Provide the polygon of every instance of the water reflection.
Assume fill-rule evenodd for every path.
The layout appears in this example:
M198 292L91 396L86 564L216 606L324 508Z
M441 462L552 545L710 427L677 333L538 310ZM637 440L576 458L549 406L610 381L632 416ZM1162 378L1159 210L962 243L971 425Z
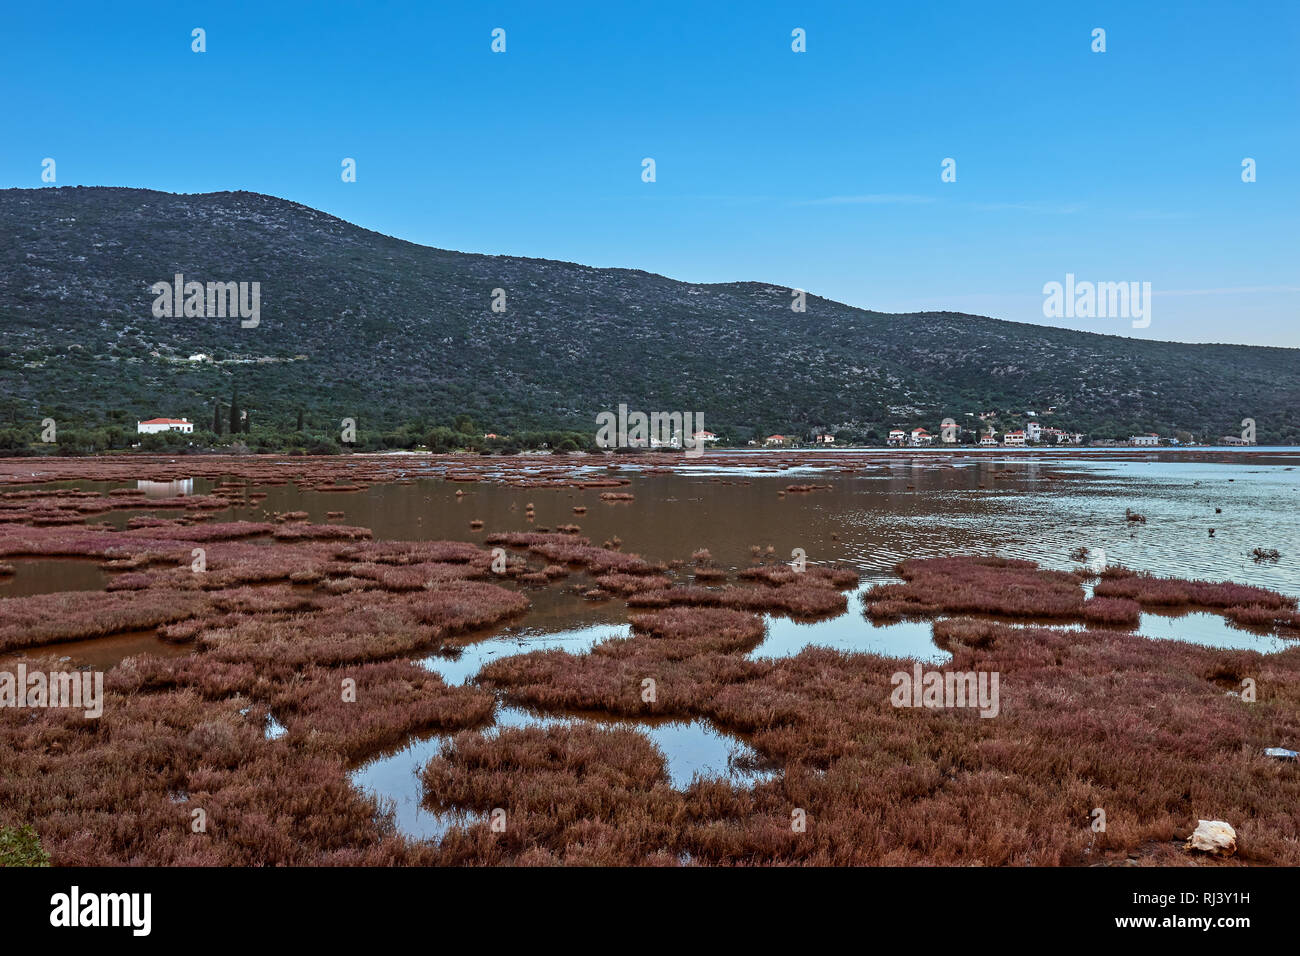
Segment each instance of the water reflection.
M70 558L9 558L4 560L14 568L14 574L0 576L0 598L22 597L59 591L100 591L106 587L110 576L99 567L100 559Z
M147 498L171 498L194 495L194 479L181 479L170 481L161 481L139 480L136 483L137 490L144 490Z
M449 685L459 685L476 676L485 664L512 655L559 648L573 654L587 653L595 644L604 640L630 636L630 625L624 624L620 626L592 625L548 633L535 626L508 626L499 633L489 638L458 646L459 654L455 656L437 654L429 656L419 661L421 666L436 673Z
M775 771L760 769L758 755L747 744L720 731L704 720L647 722L613 718L596 720L579 717L556 717L537 714L518 707L498 705L493 727L483 732L491 734L505 728L571 726L580 724L608 728L629 725L648 737L663 754L670 783L676 790L688 787L695 778L726 778L739 785L750 785L776 777ZM410 839L440 841L451 828L483 820L483 815L458 809L434 810L424 805L420 772L451 741L451 735L435 734L412 739L402 748L371 761L353 771L350 778L355 786L380 798L382 804L393 809L397 830Z
M848 611L836 617L813 622L805 622L779 616L765 616L766 637L748 656L755 659L793 657L812 645L848 652L869 653L890 657L909 658L932 663L942 663L951 659L951 654L936 646L933 640L932 621L908 619L881 624L873 622L862 613L861 596L880 581L863 581L856 591L848 593Z

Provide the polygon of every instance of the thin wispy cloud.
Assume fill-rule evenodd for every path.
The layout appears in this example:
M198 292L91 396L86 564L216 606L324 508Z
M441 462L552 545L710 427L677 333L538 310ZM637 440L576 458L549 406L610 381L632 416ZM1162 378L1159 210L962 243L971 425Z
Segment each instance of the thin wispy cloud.
M910 194L873 193L869 194L832 196L803 201L795 204L824 206L845 205L860 205L927 204L939 201L936 197ZM1058 203L1034 201L1019 202L997 202L961 203L966 208L980 212L1018 211L1038 214L1067 215L1082 211L1086 206L1081 203Z
M1199 289L1175 290L1155 290L1153 294L1159 296L1185 296L1231 294L1274 293L1300 293L1300 287L1281 285L1277 286L1265 286Z
M827 197L803 201L798 205L842 205L865 204L912 204L931 203L936 201L933 197L905 194L866 194L862 195L847 195Z
M1068 215L1080 212L1085 208L1084 204L1078 203L1058 203L1030 201L1026 202L1011 202L969 203L969 208L979 211L1020 211L1040 214L1059 215Z

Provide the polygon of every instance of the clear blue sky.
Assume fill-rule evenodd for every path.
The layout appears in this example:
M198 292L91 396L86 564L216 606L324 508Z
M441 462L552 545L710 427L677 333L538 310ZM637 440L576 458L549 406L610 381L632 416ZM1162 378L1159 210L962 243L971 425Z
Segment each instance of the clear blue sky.
M1300 346L1300 2L1032 3L462 3L98 3L8 3L0 36L0 84L4 91L0 186L40 187L41 159L55 158L59 185L124 185L183 192L247 189L292 199L384 233L439 247L644 269L689 281L764 280L887 312L945 309L1150 338ZM1041 286L1068 273L1095 281L1150 281L1155 295L1150 328L1136 330L1124 319L1047 320ZM340 181L342 158L358 160L358 182ZM207 30L207 53L190 52L193 27ZM657 183L641 182L642 157L657 160ZM507 53L489 50L494 27L507 30ZM1241 182L1242 158L1256 159L1258 182ZM794 27L807 30L807 53L790 51ZM940 183L940 163L957 160L957 182ZM1090 51L1095 27L1106 29L1107 53Z

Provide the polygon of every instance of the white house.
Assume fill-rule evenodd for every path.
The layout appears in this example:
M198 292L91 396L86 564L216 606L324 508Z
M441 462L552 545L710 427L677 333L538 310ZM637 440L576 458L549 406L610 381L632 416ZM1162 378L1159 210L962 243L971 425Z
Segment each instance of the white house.
M980 445L985 447L996 446L998 442L995 431L990 430L990 431L982 435L980 439Z
M1136 446L1158 446L1160 442L1160 435L1153 433L1136 436L1131 436L1129 440L1130 444Z
M1035 422L1027 422L1025 429L1025 436L1027 441L1033 442L1037 442L1042 440L1043 429L1041 423Z
M915 446L929 445L933 442L933 437L924 427L919 427L912 430L911 435L911 444Z
M716 434L706 430L701 430L693 433L692 436L698 448L700 443L713 443L719 440Z
M902 445L906 439L906 432L901 429L893 429L889 432L888 441L888 445Z
M1026 438L1024 430L1007 431L1004 436L1003 444L1007 446L1021 446L1025 445Z
M193 433L193 424L185 419L156 418L137 422L137 434L150 434L169 431L176 431L184 433Z

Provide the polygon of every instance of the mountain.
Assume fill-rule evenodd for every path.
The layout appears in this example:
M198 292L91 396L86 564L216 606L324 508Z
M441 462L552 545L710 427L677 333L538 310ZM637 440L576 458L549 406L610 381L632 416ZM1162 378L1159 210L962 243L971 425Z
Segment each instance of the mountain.
M245 191L181 195L139 189L63 187L0 190L0 424L35 423L45 416L79 427L165 416L211 422L215 400L228 401L235 388L257 423L291 427L301 406L311 423L356 418L360 428L448 422L465 413L490 430L567 427L594 431L597 412L625 403L635 411L702 411L707 427L737 435L828 426L859 434L921 423L934 430L945 415L969 425L968 412L1056 408L1046 422L1101 437L1184 429L1200 438L1239 433L1243 417L1255 418L1260 442L1300 442L1292 413L1300 398L1300 350L1165 343L1015 323L960 313L883 314L808 295L806 312L792 312L790 289L757 282L691 284L640 271L434 249L381 235L296 203ZM260 322L244 329L238 317L155 317L153 285L180 273L190 282L260 282ZM492 311L494 288L504 290L506 312Z

